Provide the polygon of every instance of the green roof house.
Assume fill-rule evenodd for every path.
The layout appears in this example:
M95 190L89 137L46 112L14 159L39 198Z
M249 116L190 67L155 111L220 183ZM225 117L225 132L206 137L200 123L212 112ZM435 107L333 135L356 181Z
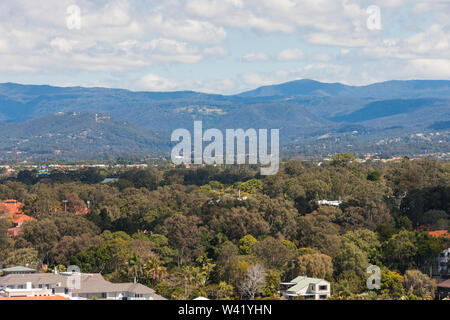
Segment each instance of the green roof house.
M329 282L323 279L311 278L304 276L300 276L288 282L280 283L282 289L279 294L288 299L292 299L294 297L303 297L306 299L313 299L317 300L326 299L330 297L331 293L331 287Z

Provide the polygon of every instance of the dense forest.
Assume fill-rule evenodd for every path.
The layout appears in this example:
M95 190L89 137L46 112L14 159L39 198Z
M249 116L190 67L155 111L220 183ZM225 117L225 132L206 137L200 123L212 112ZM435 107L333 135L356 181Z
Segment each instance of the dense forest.
M25 265L44 265L61 270L70 265L78 265L83 272L99 272L112 282L137 281L153 288L161 295L170 299L190 299L201 296L217 299L255 298L262 299L278 299L279 282L291 280L299 275L326 279L332 283L332 299L433 299L436 285L427 272L444 248L446 239L431 237L425 230L448 230L450 223L450 162L427 159L416 161L405 158L401 161L388 163L373 162L357 163L350 154L339 154L326 163L292 160L285 162L277 175L265 177L259 176L259 168L249 166L173 168L169 165L152 166L148 169L82 169L75 171L54 170L45 176L25 169L14 176L4 176L0 186L0 200L15 199L24 204L23 212L37 220L25 223L19 237L7 237L8 219L0 219L0 259L4 266ZM369 265L377 265L382 269L380 290L369 291L365 283L369 275L366 270ZM339 207L318 205L318 200L343 200ZM88 214L77 214L81 208L88 208ZM106 178L116 178L107 183L100 183Z

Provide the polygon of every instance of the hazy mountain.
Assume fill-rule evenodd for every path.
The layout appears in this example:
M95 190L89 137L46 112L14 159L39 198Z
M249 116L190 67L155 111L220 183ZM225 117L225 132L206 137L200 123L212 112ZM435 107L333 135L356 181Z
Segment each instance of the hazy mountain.
M337 83L323 83L311 80L298 80L278 85L265 86L240 94L241 97L259 97L278 96L282 97L307 96L355 97L360 97L386 99L407 99L428 97L443 98L450 98L450 81L444 80L421 80L399 81L390 81L363 86L350 86Z
M229 96L208 94L189 91L173 92L136 92L120 89L40 86L8 83L0 85L0 132L6 137L0 145L4 152L10 152L18 149L33 153L49 154L64 149L67 155L74 150L85 150L86 154L78 153L80 157L94 155L97 149L101 154L150 153L167 149L170 132L178 128L192 129L194 120L203 120L205 128L280 128L282 144L310 143L309 152L314 152L317 141L323 142L323 136L331 142L350 135L353 142L348 145L373 143L423 132L449 131L447 123L450 119L450 81L391 81L364 86L352 86L336 83L323 83L311 80L299 80L277 85L263 87L236 95ZM95 113L110 117L102 123L95 122ZM406 140L405 145L414 143ZM370 144L365 149L371 150Z
M163 133L147 130L121 120L116 119L108 115L84 113L61 113L48 115L38 119L20 123L8 123L0 125L0 134L2 138L0 142L0 159L11 159L16 157L16 151L20 151L22 160L31 157L35 159L97 159L132 155L153 154L170 151L168 142L170 137Z

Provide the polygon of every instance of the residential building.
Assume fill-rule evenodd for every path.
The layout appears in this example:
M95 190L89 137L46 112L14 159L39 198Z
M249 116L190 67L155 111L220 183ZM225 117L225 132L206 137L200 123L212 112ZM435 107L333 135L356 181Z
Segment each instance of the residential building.
M323 279L311 278L304 276L300 276L289 282L285 282L280 284L282 288L280 292L281 296L282 296L288 299L291 299L295 297L303 297L307 299L321 300L329 298L331 295L331 286L329 282Z
M446 280L443 279L438 281L435 295L435 299L442 300L446 298L450 298L450 279L446 279Z
M17 266L15 267L0 269L0 272L2 272L2 276L5 276L11 274L31 274L39 272L35 269L33 269L21 266Z
M12 227L8 229L8 235L11 237L18 237L22 229L22 225L28 221L34 221L37 220L23 213L22 209L23 205L22 203L16 200L12 199L8 199L3 201L0 205L2 206L3 211L7 216L6 218L10 220L12 224Z
M106 300L165 300L164 298L156 294L154 290L138 283L112 283L104 279L101 274L86 274L65 272L67 273L25 273L21 274L15 273L10 273L0 277L0 297L48 297L57 295L74 300L89 300L93 299Z
M322 206L322 205L325 206L325 205L328 206L333 206L338 207L344 202L341 200L334 201L326 200L318 200L318 204Z
M446 230L439 230L435 231L429 231L428 234L436 238L442 238L447 239L446 247L441 253L434 263L432 263L431 267L431 271L432 275L437 277L444 276L450 274L450 247L448 247L448 240L450 240L450 233Z
M59 301L70 300L70 298L64 297L58 295L54 295L54 296L41 296L21 297L0 297L0 301L4 300L17 301L17 300L24 301L46 300L51 301Z

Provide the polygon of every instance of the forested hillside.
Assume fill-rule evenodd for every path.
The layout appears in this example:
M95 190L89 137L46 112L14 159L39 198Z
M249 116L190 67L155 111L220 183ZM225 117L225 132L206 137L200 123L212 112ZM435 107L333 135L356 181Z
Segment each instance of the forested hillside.
M337 83L323 83L311 80L300 80L273 86L263 87L242 94L226 96L187 91L175 92L134 92L122 89L38 86L7 83L0 86L0 132L11 132L2 143L2 150L6 153L22 152L26 160L58 159L83 159L82 154L93 155L91 146L77 154L66 150L61 154L54 154L67 141L54 139L55 135L64 136L68 130L60 126L48 126L60 112L71 114L98 114L111 117L117 121L99 131L89 121L81 128L76 117L67 117L63 122L74 136L84 135L86 131L96 133L92 137L94 146L108 145L112 148L100 148L100 157L116 157L120 152L144 155L156 153L167 155L167 146L171 131L180 128L193 129L194 120L202 120L205 128L232 129L281 129L280 141L297 155L322 156L320 137L326 136L336 140L347 140L350 134L359 149L349 149L337 142L337 148L325 147L327 154L349 152L366 154L375 148L382 139L392 155L410 155L431 153L408 140L409 135L423 134L428 137L437 133L443 135L442 143L433 140L427 142L433 153L448 152L448 127L444 123L450 119L450 81L391 81L365 86L350 86ZM291 146L301 143L314 146L299 151ZM11 160L4 154L0 155L0 160ZM402 139L401 145L388 141ZM32 134L39 130L39 140ZM80 144L73 149L80 150L84 145Z

